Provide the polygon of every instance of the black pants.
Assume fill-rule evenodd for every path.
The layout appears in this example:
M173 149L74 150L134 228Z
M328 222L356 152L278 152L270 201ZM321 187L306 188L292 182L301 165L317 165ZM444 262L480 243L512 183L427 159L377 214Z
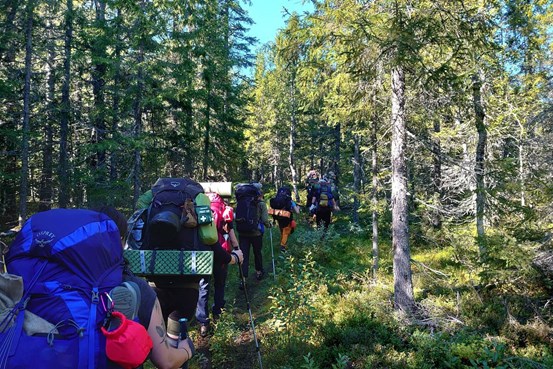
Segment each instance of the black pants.
M262 257L262 235L256 236L251 236L239 235L239 245L244 257L242 265L242 271L245 278L247 278L249 274L249 266L250 248L253 248L255 270L264 272Z
M316 216L316 221L317 227L320 227L321 223L324 223L324 229L327 230L331 221L331 217L332 213L331 209L327 207L320 207L317 209Z
M156 287L155 290L160 303L164 319L167 323L168 332L177 335L180 333L180 328L178 325L178 320L185 317L190 322L195 315L199 294L198 286L194 287Z

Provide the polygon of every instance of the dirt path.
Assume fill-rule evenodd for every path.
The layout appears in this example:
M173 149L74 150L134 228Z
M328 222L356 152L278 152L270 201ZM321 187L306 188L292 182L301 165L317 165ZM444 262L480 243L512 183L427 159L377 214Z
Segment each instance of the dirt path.
M228 357L228 364L223 367L219 366L216 369L250 369L259 368L259 361L255 341L253 335L246 297L244 291L238 288L239 277L229 275L227 282L227 288L225 298L227 302L227 314L233 314L233 320L241 327L242 331L241 335L235 338L232 357ZM257 324L260 309L266 300L268 288L272 282L272 272L268 272L262 281L258 281L250 274L246 285L248 297L256 331L257 339L262 351L261 339L259 336L259 331ZM212 325L209 335L204 338L199 335L199 326L196 324L190 328L195 330L194 339L200 369L213 369L212 361L211 342L213 336L217 334L217 329L215 325ZM236 273L236 268L233 265L229 273ZM272 264L269 257L269 263L264 258L264 264ZM272 267L266 271L272 271Z

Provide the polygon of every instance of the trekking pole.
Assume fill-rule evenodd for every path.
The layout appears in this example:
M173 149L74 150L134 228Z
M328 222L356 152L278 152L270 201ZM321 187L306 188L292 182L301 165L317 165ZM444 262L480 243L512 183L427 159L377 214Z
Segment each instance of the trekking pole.
M258 342L255 330L255 327L252 314L246 286L246 281L242 271L242 265L238 262L239 275L244 287L244 289L243 289L245 297L251 325L257 353L259 362L260 369L263 369L262 360L259 343Z
M273 226L269 229L270 233L270 240L271 252L272 260L273 276L273 280L276 280L276 274L275 265L274 254L273 239L272 230Z

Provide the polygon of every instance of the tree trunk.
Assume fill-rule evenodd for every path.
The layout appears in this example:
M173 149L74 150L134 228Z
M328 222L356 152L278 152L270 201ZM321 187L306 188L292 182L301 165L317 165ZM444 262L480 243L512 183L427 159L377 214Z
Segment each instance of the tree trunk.
M520 191L521 191L520 198L520 203L522 207L526 207L526 199L525 194L526 184L525 186L526 180L525 153L525 148L526 136L523 123L519 122L520 131L519 136L519 141L518 145L519 153L519 169Z
M21 170L19 218L19 225L22 226L27 217L28 178L29 174L29 146L30 124L30 98L31 88L32 58L33 49L32 40L32 36L34 9L34 0L29 0L26 7L26 14L25 37L26 42L25 51L25 75L23 95L23 114L22 131L21 154Z
M485 178L485 154L487 142L487 129L485 119L485 115L482 94L482 82L479 75L473 75L473 102L475 114L475 122L478 135L478 141L476 151L475 176L476 178L476 215L477 237L478 246L481 260L485 260L487 250L485 229L484 225L485 205L486 201Z
M193 134L194 125L193 118L193 109L191 100L187 96L184 106L184 114L185 124L187 132L187 137L191 138ZM184 160L184 167L185 175L192 177L193 175L194 162L192 152L192 145L188 145L185 155Z
M373 277L376 281L376 278L379 266L379 255L378 232L378 225L379 221L377 208L378 204L378 145L377 137L378 127L378 118L376 112L376 106L377 98L376 100L376 93L373 98L373 106L374 112L372 116L371 148L372 152L371 159L372 191L371 189L372 214L372 255L373 257L372 272Z
M18 30L15 23L15 19L18 12L18 6L21 2L12 0L7 2L2 10L5 10L6 17L3 23L3 28L0 32L0 61L2 65L6 70L6 77L15 84L21 80L20 73L20 68L15 66L16 51L20 49L17 43L18 38L17 34ZM14 89L11 91L0 94L0 111L5 111L3 126L3 130L16 132L20 123L20 115L21 107L19 103L20 97L19 92ZM0 215L9 215L10 221L15 218L18 212L17 196L18 186L18 180L13 176L3 177L0 181ZM19 139L10 135L0 135L0 146L6 153L0 166L0 170L5 173L18 173Z
M68 148L67 144L69 133L70 111L71 107L70 98L71 64L71 52L73 33L73 0L67 0L67 6L65 20L64 61L64 77L62 89L62 96L60 118L60 152L58 173L59 185L59 207L64 208L69 205L70 193L70 180L68 166Z
M295 165L295 158L294 154L295 146L295 142L297 119L297 115L295 87L295 73L293 73L290 89L291 101L291 118L289 136L289 150L288 154L290 172L291 172L293 191L295 197L295 201L299 203L299 195L297 187L298 181Z
M212 90L210 70L206 70L208 71L204 71L204 75L206 86L206 95L205 120L204 134L203 151L203 165L202 176L204 181L207 180L209 163L209 149L210 145L211 111L211 98Z
M404 72L402 66L397 66L392 69L392 186L391 202L392 208L392 230L394 289L394 302L395 308L407 313L412 313L414 306L414 300L410 259L407 190L405 151L405 135L406 131L405 112L405 81Z
M143 65L144 61L144 47L142 37L139 42L137 57L136 90L136 95L133 105L134 127L134 133L135 139L139 138L142 132L143 126L142 118L143 110L143 101L144 75L144 69ZM134 193L133 196L133 210L136 210L136 204L141 194L141 153L139 148L134 148L134 155L133 180ZM142 0L140 4L142 10L142 14L139 17L137 28L138 32L142 32L141 16L145 11L145 2Z
M441 229L442 225L442 221L440 212L441 204L442 190L441 167L441 142L439 137L435 137L432 141L433 164L432 181L434 193L433 194L434 201L433 202L434 209L432 209L432 216L431 220L432 226L436 229ZM434 133L439 134L441 130L440 122L437 119L434 123Z
M353 165L354 187L353 217L353 221L355 224L359 224L359 213L358 213L360 201L359 200L360 194L361 172L361 163L360 146L360 142L359 135L355 133L354 138L354 146Z
M39 211L44 211L52 208L52 190L53 156L53 125L56 120L54 101L55 89L55 74L54 72L56 55L53 42L49 40L48 45L47 82L48 80L47 109L46 120L44 128L44 135L45 139L43 143L43 161L40 181L39 200ZM49 19L48 26L49 39L54 39L51 30L53 26Z
M92 79L92 88L94 100L93 119L94 132L92 141L96 145L95 156L91 158L91 168L94 179L94 188L88 188L89 197L89 201L92 205L96 205L102 201L104 192L106 188L106 151L102 147L102 143L105 139L106 133L105 110L106 110L104 89L105 89L106 60L107 58L105 42L105 32L106 22L105 18L106 4L103 0L94 0L96 16L95 20L96 26L99 30L99 36L93 41L92 48L92 56L96 61L93 66L91 75Z
M334 183L335 181L336 186L339 186L340 171L339 165L340 161L341 135L341 124L337 123L334 129L335 142L334 153L333 163L332 170L333 170L335 174L335 178Z
M116 22L117 26L116 31L117 36L115 48L115 71L113 79L114 83L113 99L112 103L113 115L111 129L112 136L117 137L119 128L120 100L120 86L122 81L121 70L121 41L119 37L121 30L118 23L122 20L121 10L117 8ZM115 184L118 174L118 159L117 150L112 150L109 159L110 165L109 174L110 182Z

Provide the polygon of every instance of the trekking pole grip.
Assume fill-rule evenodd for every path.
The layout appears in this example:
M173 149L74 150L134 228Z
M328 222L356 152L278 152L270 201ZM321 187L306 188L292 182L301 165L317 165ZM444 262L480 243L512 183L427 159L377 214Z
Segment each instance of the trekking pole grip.
M188 336L188 330L187 326L188 320L187 318L180 318L178 322L179 322L180 330L179 337L179 341L185 340Z

